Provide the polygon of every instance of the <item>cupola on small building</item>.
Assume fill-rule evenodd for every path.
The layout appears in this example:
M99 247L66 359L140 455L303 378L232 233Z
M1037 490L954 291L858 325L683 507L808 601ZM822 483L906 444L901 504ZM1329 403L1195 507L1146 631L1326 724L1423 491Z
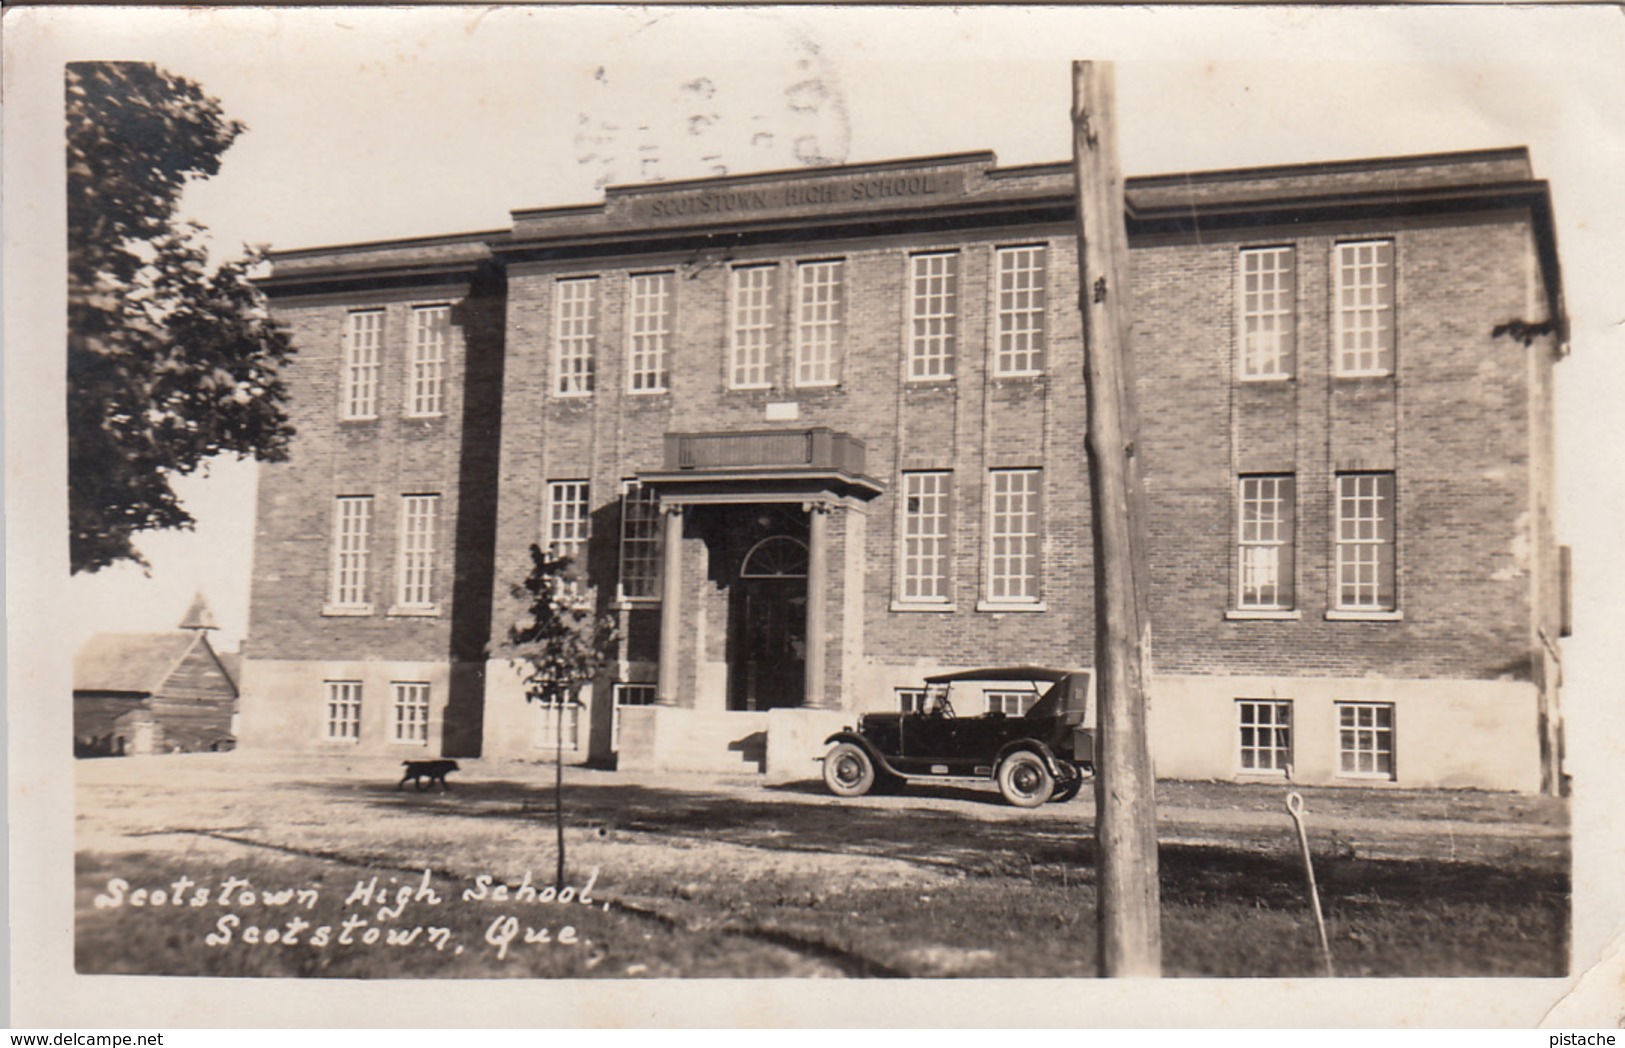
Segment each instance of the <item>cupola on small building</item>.
M575 760L814 777L824 738L863 710L912 708L925 675L991 664L1091 666L1094 623L1078 260L1070 165L1007 167L983 153L610 188L598 204L516 211L509 229L275 253L264 287L299 349L286 374L298 436L288 462L263 466L242 702L244 746L320 752L550 758L558 744ZM1565 632L1565 563L1552 523L1552 370L1568 349L1549 191L1522 148L1128 178L1126 196L1151 576L1153 757L1161 776L1553 791L1561 785L1560 638ZM530 705L500 649L533 541L576 559L595 607L618 617L622 639L612 670L561 711ZM987 692L986 708L1019 711L1022 696Z

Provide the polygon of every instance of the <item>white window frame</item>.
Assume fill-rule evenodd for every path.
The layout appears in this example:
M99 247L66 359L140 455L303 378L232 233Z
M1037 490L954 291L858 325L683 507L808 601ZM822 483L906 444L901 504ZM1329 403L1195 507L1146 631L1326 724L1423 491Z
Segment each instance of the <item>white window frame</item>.
M1291 379L1295 374L1297 292L1295 247L1290 246L1242 248L1238 253L1237 308L1238 378L1243 381L1277 381Z
M371 529L374 512L374 498L369 495L342 495L336 497L331 545L329 598L326 610L330 612L364 613L371 611L370 590L370 563Z
M324 725L323 738L328 741L358 744L360 740L362 719L363 686L360 680L324 680Z
M1041 696L1036 690L988 689L983 692L985 713L1002 712L1007 717L1016 718L1024 716Z
M1397 781L1396 741L1396 720L1394 704L1385 702L1341 701L1334 703L1337 762L1336 777ZM1365 769L1358 767L1368 757L1371 768ZM1380 766L1385 759L1387 766L1386 771ZM1386 724L1377 723L1386 718Z
M590 539L590 483L583 479L548 481L544 525L547 549L556 557L569 557L575 580L567 585L566 592L578 598L584 595L587 576L587 556Z
M397 555L398 574L396 603L391 612L410 611L433 611L437 606L434 587L434 574L440 495L425 493L402 495L400 503Z
M391 681L391 738L393 743L405 745L427 746L429 739L429 720L431 705L431 686L429 682L419 681Z
M620 747L621 720L622 710L626 707L655 705L657 700L657 684L650 682L616 682L613 686L613 703L611 749L618 752Z
M1384 238L1336 243L1333 265L1335 334L1333 349L1335 374L1340 377L1379 377L1393 374L1397 347L1397 254L1394 239ZM1384 289L1387 293L1387 303L1382 302Z
M587 397L594 392L598 326L598 278L594 276L561 278L555 282L555 338L553 394L557 397Z
M384 309L369 309L349 312L346 319L343 381L341 387L340 416L346 420L368 420L377 418L385 316Z
M909 332L906 377L909 382L948 381L955 377L957 349L960 253L956 250L920 252L909 256Z
M532 738L532 747L537 750L551 752L556 749L556 733L559 727L558 709L561 704L564 708L563 725L564 737L563 752L578 753L581 749L581 715L585 705L577 694L559 698L536 698L529 703L536 709Z
M628 479L622 486L619 580L621 601L658 603L661 597L662 544L663 534L659 499L655 490ZM628 581L641 581L647 585L629 586Z
M1032 244L999 248L995 250L996 265L995 310L997 318L997 343L994 356L994 373L997 378L1042 376L1046 366L1047 342L1047 244Z
M1260 699L1237 699L1237 769L1240 774L1290 777L1293 764L1293 704L1291 700Z
M778 265L774 263L737 265L731 269L730 349L728 361L728 388L733 389L770 389L773 383L777 320Z
M906 714L911 713L923 714L929 712L930 704L930 688L898 687L895 691L899 711Z
M988 475L987 517L987 565L985 603L990 606L1039 605L1042 599L1043 519L1043 471L1037 468L991 469ZM1031 570L1011 571L1011 565L1030 562ZM1010 543L1021 543L1025 548L1013 551ZM1020 488L1010 486L1017 478L1023 478ZM1012 504L1011 499L1021 499L1021 505Z
M953 586L952 513L952 472L934 471L904 471L899 499L898 603L951 604ZM935 572L926 569L928 565L936 566Z
M797 286L796 297L794 385L801 388L834 386L840 383L843 358L845 307L845 262L841 259L802 261L796 265Z
M1236 609L1251 611L1287 611L1295 607L1295 527L1296 505L1295 476L1291 474L1259 474L1239 476L1237 490L1237 572ZM1275 599L1263 599L1271 591Z
M1333 583L1334 606L1337 611L1386 613L1398 610L1397 511L1397 476L1391 472L1341 472L1334 476L1335 548ZM1350 585L1357 589L1355 600L1344 599ZM1386 581L1390 599L1382 601L1382 589Z
M445 373L450 351L451 335L451 308L447 304L415 305L411 311L411 337L410 384L407 415L411 417L436 417L445 414Z
M628 283L628 335L627 392L635 395L658 394L668 392L670 344L674 323L676 281L674 272L631 273Z

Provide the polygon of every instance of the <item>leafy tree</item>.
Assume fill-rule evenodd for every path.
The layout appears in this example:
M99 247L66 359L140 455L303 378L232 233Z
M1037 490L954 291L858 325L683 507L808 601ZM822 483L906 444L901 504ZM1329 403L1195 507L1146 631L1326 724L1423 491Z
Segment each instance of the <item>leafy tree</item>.
M277 371L293 352L287 336L271 319L263 298L247 277L263 256L257 248L211 269L203 226L175 218L179 198L188 181L217 174L221 157L243 128L196 84L146 63L92 62L66 66L68 269L68 395L70 558L73 572L94 571L124 559L145 563L131 542L136 531L191 527L194 522L171 488L171 477L192 473L218 453L276 461L285 459L292 430L282 406L286 393Z
M557 556L535 544L530 545L531 570L524 581L510 588L511 595L523 606L519 619L508 630L506 651L519 667L527 700L552 706L555 718L555 817L557 841L556 888L565 886L565 849L562 788L562 741L566 706L574 705L582 688L591 683L612 658L619 638L613 616L593 614L582 577L569 557Z

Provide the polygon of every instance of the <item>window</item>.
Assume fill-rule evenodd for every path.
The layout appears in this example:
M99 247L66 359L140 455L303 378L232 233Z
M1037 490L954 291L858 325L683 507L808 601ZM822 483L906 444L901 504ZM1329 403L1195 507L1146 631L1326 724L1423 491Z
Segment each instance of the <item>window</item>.
M402 497L399 539L399 580L397 605L409 608L428 608L434 605L432 580L435 545L435 529L439 495L408 495Z
M997 250L998 296L998 345L995 358L995 373L1002 376L1029 375L1041 373L1044 366L1046 289L1045 246L1039 245Z
M1237 704L1239 727L1239 768L1244 772L1274 772L1289 773L1292 761L1291 701L1240 700Z
M450 343L450 308L446 306L414 307L412 315L411 384L408 415L429 416L442 414L444 410L444 370Z
M1336 606L1342 610L1382 611L1395 609L1395 552L1394 475L1390 473L1339 474L1337 478Z
M1336 292L1336 370L1339 375L1383 375L1392 373L1394 362L1394 257L1392 240L1338 244L1335 270Z
M361 681L326 681L325 686L325 738L331 740L358 742L360 737L362 686Z
M427 745L430 702L430 685L426 682L392 682L393 741L399 743Z
M336 500L331 579L330 603L338 608L364 609L369 605L368 579L370 532L373 502L371 496L341 496Z
M774 304L777 267L769 265L763 266L736 267L732 270L734 297L729 385L733 388L766 388L772 384L772 347L774 324Z
M797 268L797 306L795 384L799 386L836 385L840 380L842 328L844 301L844 266L841 260L800 263Z
M629 480L622 490L620 580L622 597L629 599L649 599L659 597L661 558L661 528L659 500L656 491Z
M1036 602L1039 598L1040 560L1040 471L1035 469L1006 469L990 471L989 531L990 551L988 566L987 600L992 603Z
M635 706L650 706L655 704L657 689L656 685L648 683L616 683L613 688L614 700L614 711L612 729L612 749L619 750L621 711L624 707Z
M674 303L674 278L672 273L634 274L630 279L628 390L634 393L664 392L667 388L667 372Z
M1294 606L1294 556L1295 478L1290 475L1240 477L1238 498L1239 510L1238 539L1239 584L1237 606L1242 609L1287 610Z
M536 700L531 704L535 707L535 726L533 736L533 748L551 750L558 748L562 731L562 750L573 752L580 749L580 716L582 705L577 696L544 698Z
M348 419L369 419L377 416L377 399L384 315L382 309L349 313L346 337L342 416Z
M1344 702L1336 704L1338 719L1339 775L1394 779L1394 718L1392 704Z
M1038 699L1038 694L1031 690L1020 691L990 690L984 692L987 713L1002 713L1009 717L1019 717L1024 715Z
M597 333L596 296L597 278L575 278L557 281L556 324L556 378L554 390L557 395L587 395L594 390L594 367Z
M949 571L949 509L951 474L947 472L917 472L903 474L901 576L900 599L904 601L947 602L950 598Z
M1290 247L1242 249L1239 256L1240 268L1240 378L1245 379L1284 379L1292 377L1295 365L1295 251Z
M926 713L929 709L929 690L924 688L897 688L896 693L900 713Z
M956 350L958 253L939 253L911 256L911 339L908 372L910 381L953 378Z
M585 554L590 528L588 492L589 488L587 481L556 481L548 483L548 501L546 511L546 531L548 548L556 556L568 557L573 561L569 570L576 580L571 587L578 596L586 574Z

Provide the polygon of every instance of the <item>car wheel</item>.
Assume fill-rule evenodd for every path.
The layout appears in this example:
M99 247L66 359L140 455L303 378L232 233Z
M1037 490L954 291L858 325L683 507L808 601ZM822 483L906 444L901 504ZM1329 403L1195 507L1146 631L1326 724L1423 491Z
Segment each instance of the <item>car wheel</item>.
M1037 754L1025 749L1011 754L998 766L997 781L1002 797L1012 805L1024 808L1036 808L1047 802L1055 792L1055 781L1042 759Z
M851 743L842 742L833 746L824 759L823 776L826 786L832 794L842 797L857 797L868 793L876 781L876 770L870 757L861 747Z
M1077 796L1081 790L1083 783L1083 779L1079 778L1058 787L1052 798L1052 802L1063 803L1071 800Z

